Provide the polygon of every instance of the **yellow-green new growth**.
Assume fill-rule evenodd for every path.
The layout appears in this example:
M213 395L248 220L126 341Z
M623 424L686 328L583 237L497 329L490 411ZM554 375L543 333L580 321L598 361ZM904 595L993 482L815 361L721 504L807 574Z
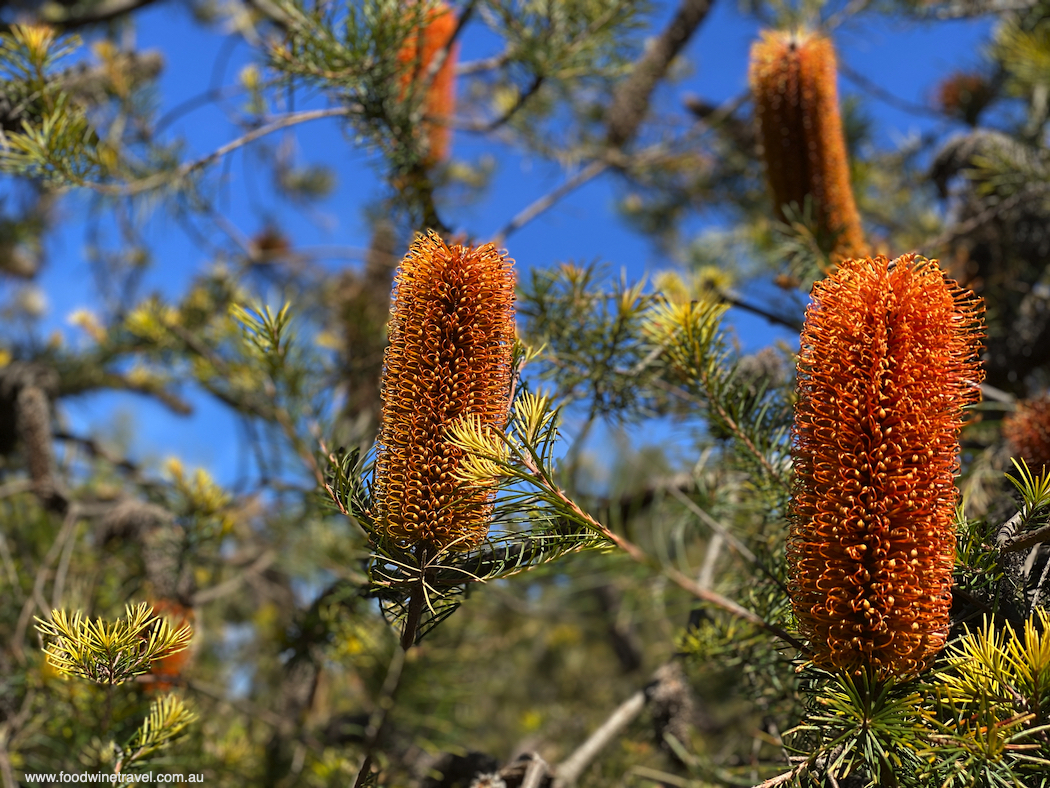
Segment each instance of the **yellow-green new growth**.
M982 629L968 634L948 647L948 661L953 670L939 676L939 682L957 703L976 704L981 698L991 698L1002 706L1001 716L1012 716L1020 694L1028 709L1041 717L1044 723L1050 722L1050 616L1042 608L1025 621L1023 632L1019 635L1011 626L997 632L987 619Z
M1050 631L1050 616L1042 609L1037 609L1025 622L1021 633L1008 624L999 631L987 618L981 628L962 637L947 648L948 668L935 674L934 690L947 721L939 723L931 738L936 748L924 754L936 757L950 778L942 784L966 786L976 784L973 775L996 775L998 784L1020 784L1025 775L1046 774L1050 768Z
M78 611L70 617L65 610L53 610L49 621L38 618L36 628L46 641L44 650L48 662L62 675L88 679L100 684L117 685L149 672L152 663L188 648L192 635L192 628L185 624L175 630L166 619L155 615L148 604L142 603L136 606L127 605L125 617L109 623L99 617L93 621Z
M516 476L515 466L539 468L542 459L532 451L554 429L557 416L546 397L525 392L514 402L510 436L499 433L476 417L467 416L450 425L447 431L448 441L465 452L457 477L466 482L481 485L493 484L498 479Z
M197 721L198 715L187 707L181 697L175 694L169 694L153 701L148 715L126 747L120 750L114 773L119 774L129 766L144 760L166 746L185 733L188 726Z

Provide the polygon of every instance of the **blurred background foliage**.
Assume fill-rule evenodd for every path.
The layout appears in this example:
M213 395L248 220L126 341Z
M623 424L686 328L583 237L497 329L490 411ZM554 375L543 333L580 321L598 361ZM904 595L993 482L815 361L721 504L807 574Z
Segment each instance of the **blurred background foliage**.
M861 73L842 72L860 90L842 103L854 190L872 254L919 250L987 300L986 394L964 434L952 646L919 685L874 688L800 667L783 581L794 346L781 340L749 353L723 323L724 313L756 316L769 331L798 332L811 283L834 264L809 205L789 205L779 221L767 195L747 91L721 103L677 89L696 58L688 44L719 0L649 3L614 0L464 0L453 5L458 41L424 65L398 55L425 31L436 2L197 0L184 4L203 31L223 31L253 54L230 84L201 85L190 107L168 108L159 89L167 53L136 46L136 24L152 0L25 0L0 6L0 270L3 318L0 334L0 783L13 788L30 772L135 770L203 774L208 786L535 786L1045 785L1050 779L1046 528L1050 499L1040 477L1050 458L1050 425L1031 419L1001 430L1009 414L1039 413L1050 382L1050 159L1050 4L1041 0L746 0L738 10L766 27L810 26L832 37L882 19L904 28L983 18L989 37L967 71L946 69L926 104L904 102ZM513 234L599 175L622 223L645 238L664 265L649 281L628 280L600 262L557 260L518 271L523 388L544 392L561 428L545 494L516 503L521 520L467 568L490 582L456 582L444 590L457 609L407 654L399 649L395 604L375 584L373 546L351 513L379 416L379 382L392 275L413 234L430 227L466 241L514 247ZM337 168L301 157L295 134L314 123L337 124L345 144L367 151L377 189L365 212L369 238L330 257L354 263L320 266L276 214L241 228L224 215L222 176L232 155L258 149L248 167L287 211L309 212L338 186ZM156 659L151 673L107 686L67 677L43 655L53 609L114 623L139 601L193 634L191 648ZM101 392L135 393L183 415L207 400L236 415L244 459L237 475L168 458L142 459L119 413L91 430L71 414L80 397ZM476 236L467 217L488 194L499 159L435 158L429 130L437 124L560 168L562 180L491 236ZM83 260L93 273L92 307L71 313L75 342L43 332L47 257L75 199L87 205ZM149 218L160 214L181 226L204 261L178 292L150 292L144 283L159 257ZM176 114L224 103L238 131L199 156L170 128ZM937 121L934 130L880 146L873 102L895 103ZM437 117L427 97L444 58L455 72L455 105ZM520 547L528 517L543 520L547 542ZM639 427L667 435L666 448L636 442ZM475 29L485 29L490 55L467 46ZM1012 470L1009 457L1027 460L1033 473ZM580 526L603 537L582 544Z

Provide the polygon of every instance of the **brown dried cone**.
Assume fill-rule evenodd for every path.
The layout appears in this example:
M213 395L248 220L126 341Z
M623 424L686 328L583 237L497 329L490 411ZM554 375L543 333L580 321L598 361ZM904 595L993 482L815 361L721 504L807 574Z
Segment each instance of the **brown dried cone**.
M1050 470L1050 395L1035 399L1018 402L1016 411L1003 419L1002 432L1014 456L1025 461L1035 473L1042 473Z
M835 254L844 257L861 255L864 248L863 233L850 182L849 167L837 95L835 55L830 41L814 33L766 31L752 48L749 76L764 161L777 216L784 220L783 206L793 203L803 207L807 196L811 196L817 226L821 231L835 236Z
M19 438L34 491L45 506L52 511L65 512L67 501L61 482L57 476L53 445L51 403L59 387L59 378L54 370L43 364L15 361L0 370L0 455L10 452Z
M936 262L908 254L891 262L884 258L844 261L835 273L816 283L801 338L793 445L795 477L787 555L790 576L789 590L801 633L810 641L814 662L822 668L904 677L918 674L944 645L948 629L955 544L954 517L958 494L954 486L964 405L977 401L983 373L978 357L983 330L983 302L945 277Z
M957 117L972 126L976 126L981 113L989 103L995 99L995 85L982 74L956 71L945 78L937 87L936 102L939 109L947 115Z
M376 452L372 515L377 534L404 549L418 547L432 554L445 548L466 551L486 538L492 506L492 491L466 484L457 477L462 451L446 441L445 429L465 415L478 417L483 424L502 431L509 415L512 347L515 339L513 262L489 244L477 248L446 244L431 231L415 240L396 274L381 385L382 413Z

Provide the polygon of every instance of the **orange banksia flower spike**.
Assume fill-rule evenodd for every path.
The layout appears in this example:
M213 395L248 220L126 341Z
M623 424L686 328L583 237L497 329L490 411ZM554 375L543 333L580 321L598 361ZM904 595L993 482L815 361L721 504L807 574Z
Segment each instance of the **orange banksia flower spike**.
M408 68L402 77L402 91L407 91L412 81L426 81L431 64L438 55L445 50L457 27L456 17L448 6L442 2L426 14L422 26L410 35L398 54L398 60ZM446 122L455 113L455 68L458 56L458 45L453 44L427 89L424 112L429 119L426 125L429 152L428 160L432 165L446 160L449 153L451 132ZM409 14L419 14L414 4L409 6Z
M1025 460L1033 472L1040 473L1050 470L1050 394L1041 398L1019 402L1015 412L1004 418L1002 428L1003 435L1015 457Z
M844 261L834 273L815 284L803 329L798 364L798 397L793 434L794 485L787 553L790 596L801 633L809 640L816 665L827 669L906 677L919 673L944 645L948 631L955 544L956 475L964 405L978 401L983 372L979 360L983 330L983 303L946 277L935 262L908 254L893 261L882 258Z
M783 206L795 202L801 209L808 194L811 198L818 228L836 236L835 253L844 257L860 255L864 247L863 231L850 183L849 166L838 102L836 61L832 43L827 39L814 33L765 31L751 50L749 77L767 175L778 218L784 219Z
M510 404L511 360L515 335L513 262L489 243L477 248L446 244L432 231L414 241L396 274L381 385L382 411L376 451L372 517L377 535L405 548L418 546L431 553L446 548L461 550L472 548L486 538L493 491L462 482L457 476L463 453L445 439L446 428L464 416L476 417L485 425L501 431L507 422Z
M186 648L154 662L151 669L151 673L157 681L147 685L147 689L152 692L166 691L174 687L171 680L180 678L189 664L193 652L192 648ZM176 630L187 624L194 625L195 615L192 608L170 599L163 599L152 603L153 612L157 615L168 619L173 629Z

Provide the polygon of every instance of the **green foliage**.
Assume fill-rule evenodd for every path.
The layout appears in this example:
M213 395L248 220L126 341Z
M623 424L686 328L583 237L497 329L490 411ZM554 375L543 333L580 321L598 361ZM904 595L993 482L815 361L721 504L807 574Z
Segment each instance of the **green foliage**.
M122 748L117 748L117 760L114 772L118 774L126 772L128 768L133 766L140 767L150 758L186 733L186 729L198 719L198 715L187 707L182 698L174 694L169 694L155 700L151 705L149 714L130 741Z
M998 552L994 546L995 537L994 524L982 519L966 519L960 506L957 518L957 537L955 578L960 588L972 594L977 594L984 598L992 598L1003 575Z
M744 93L719 105L666 90L688 72L695 49L683 48L663 76L645 65L681 27L661 28L670 7L611 0L450 2L463 25L454 128L479 137L487 153L476 161L427 161L425 94L440 62L400 57L438 2L255 0L247 5L201 2L193 10L231 36L248 65L160 119L151 73L137 73L133 16L104 3L19 5L18 18L57 19L91 45L39 26L12 26L0 36L0 169L22 184L1 195L0 272L26 278L37 272L69 207L50 188L90 188L88 247L102 299L68 317L81 334L53 340L15 309L0 342L0 623L0 782L13 784L32 771L202 770L214 786L418 786L451 759L533 748L559 767L629 698L644 697L645 713L604 744L579 786L895 785L902 788L1029 787L1050 783L1050 675L1046 611L1012 624L1020 587L1037 606L1047 582L1041 542L1027 557L995 543L1013 506L994 402L967 428L960 470L973 518L957 517L956 614L968 621L982 605L991 612L983 629L958 635L928 674L902 685L799 669L783 558L790 476L791 350L787 345L741 355L728 322L735 304L789 327L801 321L807 287L832 264L807 201L773 222ZM499 180L494 144L564 168L568 182L503 227L500 246L594 171L623 188L622 212L656 252L651 288L600 266L530 259L517 304L524 339L514 349L513 415L502 432L464 419L446 437L466 455L461 481L494 493L490 538L474 550L421 555L378 540L371 516L370 464L379 376L391 271L412 232L443 223L487 239L462 206ZM989 306L989 383L1020 399L1045 389L1045 302L1047 2L1002 15L984 71L993 101L951 145L957 115L889 148L867 101L889 96L862 81L843 80L854 183L869 236L879 247L939 253L958 279L982 287ZM342 123L375 160L383 230L331 255L355 261L340 268L277 219L330 193L336 149L320 164L297 160L297 123ZM80 396L132 391L182 414L218 404L237 426L240 445L206 447L224 467L211 473L144 449L130 420L84 434L72 405ZM815 24L833 34L888 10L906 19L988 10L972 2L805 2L751 2L758 18ZM178 296L141 292L155 258L152 220L185 226L209 261ZM189 161L170 130L186 110L215 100L241 134ZM265 232L234 226L226 176L209 178L209 167L235 151L249 152L242 171L273 189L251 204ZM637 98L645 123L623 146L607 142L611 96L650 74L658 91ZM1050 504L1050 483L1020 464L1010 480L1021 496L1020 537L1038 541ZM143 597L178 605L202 624L190 659L188 626L175 627L138 605L114 622L94 616ZM677 695L665 700L647 674L659 664L683 668ZM27 440L21 391L45 403L40 441ZM671 440L642 446L656 417L669 419ZM600 420L614 432L597 450L586 438ZM160 669L170 656L185 657L178 679ZM505 783L523 783L522 765L505 765ZM45 649L33 650L33 614ZM156 694L168 682L185 694Z
M505 38L510 68L519 67L530 77L565 82L585 77L614 76L627 65L631 47L626 33L635 27L640 4L617 2L613 0L575 0L554 4L532 0L497 0L486 5L486 20L493 29Z
M113 151L100 144L84 109L64 91L54 72L56 62L72 53L80 45L77 38L58 39L52 29L44 26L15 26L10 33L0 34L0 73L8 80L5 87L9 100L22 106L21 131L6 134L6 143L0 150L0 169L16 174L39 178L61 185L81 185L105 172L107 159L113 164Z
M354 454L332 458L331 478L326 487L338 509L351 514L371 536L375 549L371 564L372 593L380 598L384 613L391 621L407 627L410 600L421 593L425 599L425 615L420 630L420 638L454 611L469 586L511 576L546 563L568 553L608 545L603 528L571 501L555 483L554 450L558 438L557 415L546 398L521 389L515 400L506 436L484 426L479 420L465 419L449 428L448 441L468 454L460 469L463 484L497 488L489 538L478 549L463 551L454 544L421 560L418 551L403 548L375 536L376 529L370 514L371 495L363 480L370 468ZM516 356L523 363L530 353L520 348Z
M265 365L271 378L277 378L279 370L284 367L288 352L288 325L290 318L290 305L286 302L275 316L267 305L259 311L251 311L237 304L230 305L230 314L241 326L245 340Z
M666 371L666 379L695 407L701 409L711 431L715 436L732 438L738 450L738 455L757 481L778 491L782 505L788 489L787 437L790 426L790 405L776 390L774 373L756 368L749 375L742 361L731 358L721 321L728 306L709 294L704 298L686 303L664 301L656 305L647 316L643 330Z
M1038 477L1029 469L1025 460L1019 462L1015 459L1010 458L1017 472L1017 477L1007 473L1006 477L1014 486L1021 495L1023 502L1021 515L1026 525L1038 514L1050 506L1050 473Z
M924 704L923 694L914 682L876 681L865 675L831 674L810 668L810 676L803 686L811 692L815 706L794 732L810 737L812 744L804 749L809 767L818 766L818 773L840 780L849 775L863 775L868 786L888 785L896 778L905 784L920 764L919 751L930 715Z
M63 610L53 610L50 620L37 619L37 629L46 642L45 651L49 664L63 675L83 678L102 684L117 685L149 672L153 663L188 648L193 629L185 624L175 629L167 619L155 615L147 602L135 606L127 605L125 617L108 623L100 617L92 621L79 611L70 616Z
M652 357L640 334L640 328L653 297L643 292L644 282L631 285L622 277L607 288L601 277L602 268L597 264L580 265L565 263L553 270L532 269L530 282L518 299L517 313L525 319L523 334L531 344L546 349L537 358L540 378L557 382L552 397L561 407L584 402L591 419L632 420L651 412L652 404L646 401L647 383L653 376Z
M940 717L931 739L935 747L928 751L936 778L949 786L1006 786L1037 785L1028 776L1050 774L1050 748L1047 737L1050 725L1050 618L1045 610L1039 609L1026 621L1021 635L1009 624L997 630L988 618L977 632L968 632L948 648L945 668L934 673L933 682Z

